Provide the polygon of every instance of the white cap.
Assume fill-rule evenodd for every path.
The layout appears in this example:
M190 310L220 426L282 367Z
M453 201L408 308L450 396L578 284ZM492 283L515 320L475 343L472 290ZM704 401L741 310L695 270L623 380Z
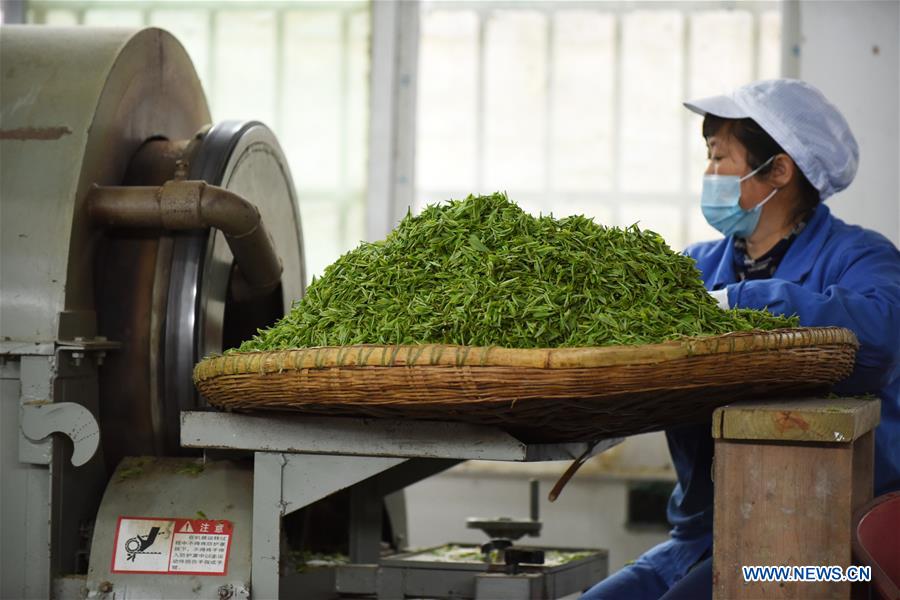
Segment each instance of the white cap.
M777 79L754 82L736 89L730 94L705 98L684 103L685 107L701 115L711 114L719 117L731 119L751 118L780 145L819 192L822 200L844 189L852 182L858 168L859 152L857 143L846 120L836 107L830 103L818 89L803 81L788 79Z

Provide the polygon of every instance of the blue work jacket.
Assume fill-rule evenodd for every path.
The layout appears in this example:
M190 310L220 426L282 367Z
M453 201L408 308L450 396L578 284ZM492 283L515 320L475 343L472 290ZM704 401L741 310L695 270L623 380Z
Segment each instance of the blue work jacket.
M874 491L876 495L900 489L900 251L880 234L847 224L832 215L826 205L820 205L806 226L793 242L771 279L739 281L735 273L732 237L688 247L686 253L695 259L708 290L727 289L731 307L766 309L775 314L797 315L802 326L840 326L853 330L860 342L853 373L834 388L837 393L851 395L871 393L882 398L881 421L875 432L875 458ZM644 555L668 584L681 578L711 545L713 494L711 475L713 447L709 423L701 425L680 427L666 432L678 482L669 500L667 514L672 527L672 540Z

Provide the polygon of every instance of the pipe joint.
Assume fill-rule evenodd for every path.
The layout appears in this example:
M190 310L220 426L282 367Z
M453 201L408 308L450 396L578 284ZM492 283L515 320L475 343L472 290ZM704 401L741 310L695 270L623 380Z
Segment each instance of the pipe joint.
M93 186L88 198L88 210L94 223L102 227L162 229L171 231L214 228L221 230L231 250L238 268L238 277L232 292L242 298L252 297L273 291L281 281L282 264L256 205L232 191L200 181L186 180L171 180L159 187L121 187Z
M163 227L168 230L186 230L203 228L207 225L202 218L201 209L201 199L207 187L206 183L202 181L183 181L171 180L162 185L158 190L161 222Z

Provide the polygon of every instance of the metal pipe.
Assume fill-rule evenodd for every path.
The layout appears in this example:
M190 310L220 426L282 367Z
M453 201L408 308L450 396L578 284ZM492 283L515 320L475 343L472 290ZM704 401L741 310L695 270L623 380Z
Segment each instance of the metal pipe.
M171 179L186 179L175 175L179 165L187 155L187 147L196 141L193 139L171 141L166 139L152 139L145 141L132 157L130 161L121 185L125 186L140 185L152 185L159 186Z
M88 198L88 209L92 220L97 226L120 228L146 228L170 230L189 230L213 227L222 231L233 254L238 269L231 293L238 297L262 295L275 289L281 281L282 265L256 206L238 194L220 187L209 185L202 181L171 180L159 187L147 186L93 186Z

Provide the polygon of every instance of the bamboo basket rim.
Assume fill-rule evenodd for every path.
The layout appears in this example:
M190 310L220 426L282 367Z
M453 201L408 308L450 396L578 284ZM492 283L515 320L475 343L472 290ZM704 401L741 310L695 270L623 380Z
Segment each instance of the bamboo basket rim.
M766 331L757 330L702 337L692 337L656 344L522 349L493 346L472 346L433 344L409 345L382 345L366 344L342 346L325 346L273 351L237 352L205 358L194 367L193 378L196 384L222 375L275 373L292 370L342 368L390 368L423 366L528 368L552 370L652 364L696 356L836 345L848 345L859 348L858 340L852 331L839 327L801 327Z

